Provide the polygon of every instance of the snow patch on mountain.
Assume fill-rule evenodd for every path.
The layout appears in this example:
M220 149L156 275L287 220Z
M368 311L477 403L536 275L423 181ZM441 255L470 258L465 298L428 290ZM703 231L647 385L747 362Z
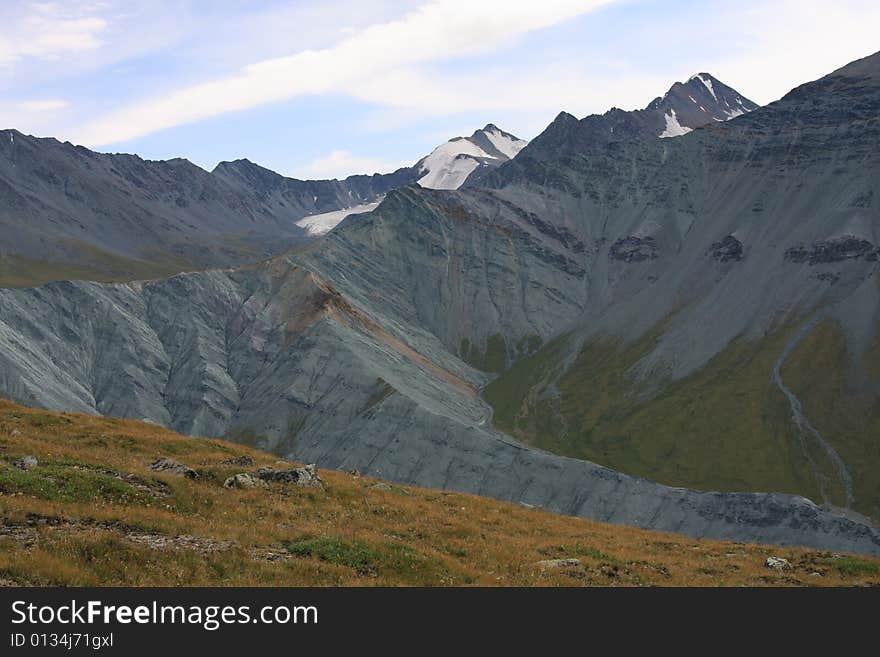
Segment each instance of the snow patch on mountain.
M310 235L324 235L330 231L349 215L360 213L369 212L375 209L381 201L371 203L358 205L343 209L334 211L310 215L304 217L296 222L296 225L307 230Z
M467 178L480 164L479 160L473 158L466 155L455 155L449 160L434 163L434 168L430 168L426 174L417 181L420 186L432 189L457 189L464 183Z
M495 166L515 157L528 143L489 124L484 128L475 132L470 138L457 137L439 146L426 157L418 163L420 177L417 182L422 187L434 189L458 189L475 170L482 166Z
M715 92L711 79L700 74L696 74L689 79L692 80L696 79L703 83L703 84L707 89L715 100L718 101L718 98Z
M666 138L680 136L692 131L692 129L681 125L678 120L674 109L664 115L666 123L665 130L658 136L661 138Z
M528 141L516 138L492 126L483 132L496 149L511 159L515 157L528 143Z

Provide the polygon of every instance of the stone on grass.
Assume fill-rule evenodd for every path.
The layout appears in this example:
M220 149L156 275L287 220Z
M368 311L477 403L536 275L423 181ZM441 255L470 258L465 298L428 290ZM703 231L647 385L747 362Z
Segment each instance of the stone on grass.
M279 470L269 467L260 468L256 474L257 477L267 482L276 482L289 484L293 484L300 487L320 489L323 490L323 484L317 472L316 464L310 464L300 468L295 468L287 470Z
M197 472L191 468L185 465L170 459L161 456L151 463L149 467L152 471L159 472L164 472L184 476L190 479L197 479L199 476Z
M33 455L28 455L14 462L13 465L18 468L25 471L33 469L38 466L38 460Z
M792 566L787 559L771 556L765 560L765 567L772 570L783 571L791 570Z
M249 473L240 473L226 479L223 484L225 488L232 489L234 488L241 489L268 488L268 484L263 480Z
M232 465L236 466L247 467L252 466L254 462L253 458L247 455L240 455L242 456L233 457L223 461L222 462L223 465Z
M580 560L575 558L564 558L560 559L551 559L539 561L536 565L545 570L567 567L575 567L580 565Z

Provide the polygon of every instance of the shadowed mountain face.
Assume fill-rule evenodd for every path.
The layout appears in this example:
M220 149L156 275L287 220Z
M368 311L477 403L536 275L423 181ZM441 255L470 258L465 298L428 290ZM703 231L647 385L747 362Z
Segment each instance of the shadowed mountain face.
M714 121L726 121L757 109L758 105L749 100L707 73L700 73L693 76L685 83L676 82L664 96L654 100L643 112L647 114L659 113L662 117L662 129L657 135L661 137L679 136Z
M877 54L793 91L780 101L729 122L712 124L677 139L619 138L608 129L615 117L590 117L579 122L562 116L514 160L487 179L496 194L584 242L582 306L570 315L564 337L498 379L486 390L498 425L525 441L673 484L728 489L784 489L880 517L880 446L877 441L880 406L878 259L880 252L880 218L876 202L880 189L880 58Z
M276 255L306 240L307 232L294 223L304 216L376 201L389 190L416 180L411 168L385 175L353 176L344 180L302 181L284 177L245 160L221 163L211 174L185 160L147 161L133 155L97 153L52 139L39 139L8 130L0 132L0 228L5 236L0 247L0 285L25 285L59 278L89 278L103 280L128 280L209 267L234 265Z
M330 468L350 468L396 480L492 495L582 516L691 534L870 552L880 552L880 533L853 510L878 516L876 421L878 392L877 196L880 165L880 57L874 56L795 90L779 102L724 123L714 121L674 139L660 139L644 114L615 111L580 121L563 114L514 158L456 192L407 187L390 192L374 212L349 217L325 238L295 255L250 268L189 274L138 284L55 283L36 290L0 290L0 391L29 405L149 419L191 434L223 435ZM788 494L704 493L656 484L629 474L707 490L776 490ZM817 363L827 376L812 376ZM560 455L523 446L528 442Z
M0 283L19 284L65 277L134 278L208 266L228 265L277 253L280 247L295 244L303 232L286 220L285 216L231 189L216 177L183 159L155 163L130 155L104 155L52 139L36 139L9 129L0 133L0 228L4 235L0 251Z
M285 177L244 159L230 162L220 162L212 173L221 179L242 196L248 197L256 204L265 205L274 212L294 220L310 215L328 212L374 202L392 190L415 181L416 175L411 166L389 174L358 175L350 176L342 180L301 180Z
M279 254L329 230L348 213L375 206L391 190L420 181L425 186L458 187L474 168L494 167L515 155L526 143L490 124L467 139L451 140L414 165L388 174L354 175L341 180L297 180L276 173L244 159L221 163L210 174L186 160L150 161L126 154L103 154L52 139L30 137L13 130L0 131L0 229L5 233L0 248L0 286L20 287L69 278L125 281L221 266L234 266ZM459 143L468 145L463 156Z

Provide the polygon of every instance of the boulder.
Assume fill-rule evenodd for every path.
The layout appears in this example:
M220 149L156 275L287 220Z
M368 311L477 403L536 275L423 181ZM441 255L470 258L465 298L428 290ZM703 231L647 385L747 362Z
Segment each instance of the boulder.
M35 469L38 465L38 461L35 456L28 455L14 462L13 465L18 468L25 471Z
M266 482L277 482L289 484L293 484L300 487L308 488L323 489L323 484L317 472L316 464L310 464L300 468L295 468L287 470L279 470L269 467L260 468L256 474L257 477Z
M254 461L252 457L245 455L234 457L222 461L222 465L231 465L244 467L248 467L254 465Z
M249 473L240 473L226 479L223 484L225 488L232 489L236 488L241 489L268 488L268 484L264 480Z
M783 571L791 570L792 567L789 561L783 558L771 556L765 560L765 567L772 570Z
M161 456L150 464L150 470L157 472L164 472L183 476L190 479L197 479L199 476L197 472L191 468L185 465L170 459Z
M537 566L544 570L561 568L566 567L575 567L580 565L580 560L575 558L564 558L560 559L553 559L543 560L536 563Z

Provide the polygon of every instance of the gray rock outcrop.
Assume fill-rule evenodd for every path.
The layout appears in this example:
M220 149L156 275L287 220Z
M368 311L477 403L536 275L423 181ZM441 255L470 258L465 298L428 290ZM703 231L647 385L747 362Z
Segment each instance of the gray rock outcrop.
M318 474L315 464L308 464L303 467L284 470L278 470L273 468L267 467L260 468L254 476L264 482L273 482L293 485L304 488L311 488L323 490L323 483Z
M247 473L240 473L227 478L224 482L223 487L230 489L243 489L268 488L268 484L264 480L257 476Z
M197 472L191 468L178 462L164 457L160 457L151 463L149 467L151 471L166 473L183 476L189 479L197 479L199 476Z
M13 462L13 466L21 470L28 471L33 469L38 466L38 461L36 457L29 455L21 458Z

